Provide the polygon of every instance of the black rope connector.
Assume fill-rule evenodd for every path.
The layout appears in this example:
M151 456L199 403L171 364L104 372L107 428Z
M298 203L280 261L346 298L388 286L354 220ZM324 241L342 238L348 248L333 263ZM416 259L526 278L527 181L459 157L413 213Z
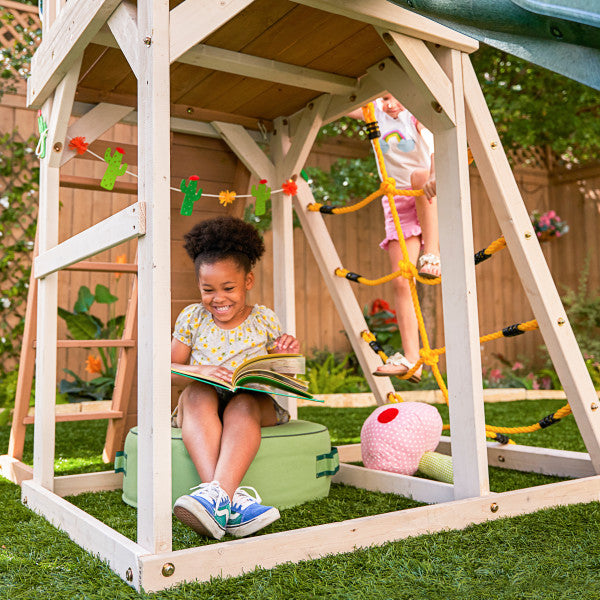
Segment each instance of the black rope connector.
M501 444L505 444L504 445L509 443L510 439L507 435L500 433L495 433L495 440Z
M378 353L382 351L382 348L376 340L369 342L369 346L372 348L375 353Z
M359 278L362 277L358 274L353 272L348 272L345 276L345 278L351 281L358 282L359 282Z
M474 256L474 260L476 266L485 260L486 260L492 256L492 254L487 254L485 249L478 251Z
M333 210L335 207L331 205L324 205L319 208L319 212L325 214L333 214Z
M502 333L504 337L514 337L526 333L522 330L521 330L517 328L521 325L519 322L518 324L514 324L509 326L502 329Z
M558 419L554 418L554 414L550 414L545 417L538 422L538 423L542 429L546 428L560 421L562 419Z
M377 120L372 122L370 122L366 123L366 129L368 137L371 140L379 138L381 135L379 129Z

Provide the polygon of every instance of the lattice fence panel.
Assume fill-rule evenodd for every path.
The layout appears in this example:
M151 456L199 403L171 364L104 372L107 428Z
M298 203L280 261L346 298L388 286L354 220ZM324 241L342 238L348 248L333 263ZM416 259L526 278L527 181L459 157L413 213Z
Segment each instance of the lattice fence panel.
M17 367L20 353L35 234L37 211L37 198L39 167L34 151L36 139L24 140L17 131L0 136L0 241L2 245L2 253L0 257L0 357L0 377Z

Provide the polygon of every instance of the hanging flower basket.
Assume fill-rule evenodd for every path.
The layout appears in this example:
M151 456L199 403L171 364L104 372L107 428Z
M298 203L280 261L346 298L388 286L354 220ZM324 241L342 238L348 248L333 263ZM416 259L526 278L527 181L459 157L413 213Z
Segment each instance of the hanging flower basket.
M551 210L543 213L536 209L531 213L530 218L539 241L541 242L545 242L555 238L561 237L569 231L569 227L567 223L558 216L555 211Z

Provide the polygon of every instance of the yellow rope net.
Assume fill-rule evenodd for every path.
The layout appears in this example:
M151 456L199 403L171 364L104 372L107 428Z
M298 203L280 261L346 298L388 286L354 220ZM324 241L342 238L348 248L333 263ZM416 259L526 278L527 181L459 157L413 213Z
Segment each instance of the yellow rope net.
M408 281L422 344L420 351L420 358L410 370L398 377L402 379L410 379L421 365L429 365L447 405L449 402L448 391L438 367L439 357L447 351L445 347L435 349L431 348L424 322L416 287L416 281L429 285L435 285L441 283L441 278L429 279L421 277L410 259L394 199L395 195L418 196L423 195L423 190L404 190L396 188L394 178L388 177L378 134L371 137L382 180L380 187L377 191L354 205L343 207L335 207L314 203L307 206L308 210L332 214L342 214L356 211L365 206L375 199L386 195L397 232L403 258L399 263L399 270L378 279L371 280L341 268L336 269L335 274L365 285L373 286L388 282L397 277L402 276ZM531 425L522 427L500 427L485 425L486 437L493 438L503 443L513 443L506 434L527 433L542 429L558 421L571 413L570 405L566 404L556 412ZM481 343L505 337L510 337L539 328L537 321L533 320L507 327L496 332L480 337ZM500 237L475 255L475 265L507 246L504 237ZM371 103L361 109L369 131L377 131L377 124L374 111L374 105ZM388 358L372 333L364 330L361 335L385 363ZM388 402L400 402L403 398L397 393L389 393ZM448 430L450 425L445 425L443 429Z

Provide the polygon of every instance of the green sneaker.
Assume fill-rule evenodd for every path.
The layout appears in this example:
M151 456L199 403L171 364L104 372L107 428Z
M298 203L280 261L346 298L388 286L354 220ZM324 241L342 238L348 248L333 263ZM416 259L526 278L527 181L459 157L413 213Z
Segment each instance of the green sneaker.
M209 483L203 483L191 489L192 494L182 496L175 501L173 511L178 520L194 529L197 533L219 539L225 534L230 514L230 500L226 492L222 489L217 480Z

